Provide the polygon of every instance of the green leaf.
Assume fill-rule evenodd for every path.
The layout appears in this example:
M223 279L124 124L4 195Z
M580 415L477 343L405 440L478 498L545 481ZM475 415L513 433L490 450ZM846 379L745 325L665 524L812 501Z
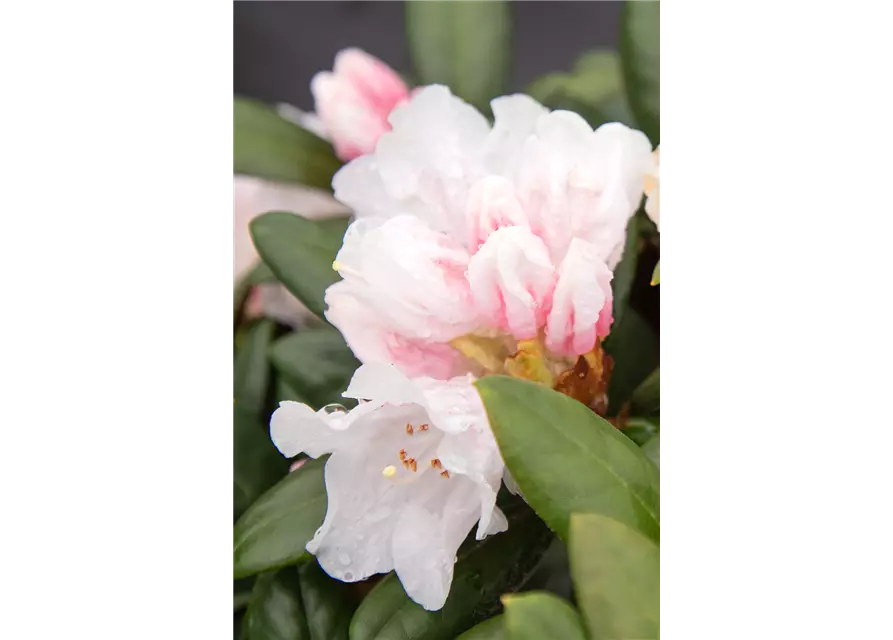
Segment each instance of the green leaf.
M275 327L273 321L261 320L248 327L243 343L237 352L234 367L234 412L233 417L234 453L234 515L237 519L257 498L285 474L287 467L286 460L278 453L270 440L264 420L264 411L270 378L270 368L267 353Z
M633 392L659 364L659 345L658 336L647 322L632 308L628 308L621 321L615 325L605 343L605 350L612 356L614 365L609 387L609 413L616 414L629 399Z
M506 596L502 600L505 607L505 623L511 640L542 640L548 638L566 640L588 640L579 615L568 603L554 595L543 592L528 592L516 595Z
M627 227L625 244L622 258L615 270L612 281L614 323L619 324L625 314L629 302L630 292L635 279L638 260L640 217L635 215L630 218Z
M660 48L659 44L660 28L660 2L626 1L622 12L620 45L623 73L629 101L636 119L655 147L660 142Z
M642 447L643 452L655 465L659 470L660 446L659 434L658 434L646 442Z
M577 596L577 602L592 638L618 638L659 639L659 547L652 541L621 523L605 516L593 514L574 514L571 520L571 537L570 542L571 570Z
M508 530L460 551L449 596L441 611L429 612L408 598L395 574L389 574L364 599L351 622L350 640L404 640L408 638L430 640L449 640L497 610L499 596L518 587L529 575L551 538L547 529L525 506L521 517L511 518Z
M330 191L332 177L342 164L335 156L331 145L306 130L283 118L270 106L250 99L235 97L234 102L234 173L248 175L275 181L297 183Z
M632 414L639 416L646 416L659 411L660 397L660 371L658 367L640 384L632 394L630 401L631 406L630 410Z
M312 640L347 640L351 616L355 608L349 595L347 585L330 577L320 568L316 561L303 564L299 570L302 597L305 609L306 623Z
M255 323L247 329L244 341L237 353L234 365L234 395L235 405L253 414L259 415L264 408L270 377L270 366L267 354L267 349L272 341L275 328L275 324L268 320L262 320Z
M477 2L428 1L406 3L407 37L413 64L421 85L436 84L448 85L453 93L486 112L490 100L503 95L508 77L510 61L511 17L508 3L503 1Z
M311 221L290 213L270 212L255 218L250 225L251 234L260 256L279 280L292 293L312 312L322 317L325 307L324 300L326 288L338 281L340 277L333 269L332 264L341 245L349 220L342 218Z
M306 560L309 556L304 547L322 523L326 512L326 498L324 477L325 457L314 460L310 460L297 470L288 474L259 498L239 520L234 529L234 577L239 578Z
M635 443L641 447L652 438L659 433L659 416L642 418L636 417L627 420L623 427L622 432Z
M592 127L596 128L607 122L620 122L630 126L636 127L625 93L620 58L616 53L608 51L593 51L585 54L579 59L571 73L555 73L544 76L533 83L527 90L527 94L551 109L561 109L573 111L584 117Z
M581 403L555 391L531 382L502 376L488 376L476 382L505 462L526 500L562 539L567 540L571 512L582 511L604 513L627 523L651 538L659 539L659 475L654 466L630 440Z
M498 615L478 624L456 638L456 640L508 640L508 636L504 628L504 615Z
M659 260L652 274L651 285L654 286L659 285L660 281L660 265Z
M265 573L258 577L253 591L244 622L244 635L247 640L312 640L306 628L304 607L301 598L298 574L292 567L278 572Z
M270 353L274 367L287 378L301 395L309 399L311 404L317 408L339 399L340 395L346 388L359 363L349 349L340 333L331 327L326 326L318 328L306 328L286 336L274 343Z

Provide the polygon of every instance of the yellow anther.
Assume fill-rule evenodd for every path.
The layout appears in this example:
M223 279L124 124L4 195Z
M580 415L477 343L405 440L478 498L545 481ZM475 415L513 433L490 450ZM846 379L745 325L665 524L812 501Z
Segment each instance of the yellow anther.
M390 478L396 475L397 471L396 467L393 465L389 465L383 469L382 474L385 478Z

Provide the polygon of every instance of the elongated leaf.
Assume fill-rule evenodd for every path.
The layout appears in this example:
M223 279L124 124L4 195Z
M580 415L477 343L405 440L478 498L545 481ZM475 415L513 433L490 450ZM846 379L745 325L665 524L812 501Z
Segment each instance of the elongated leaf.
M341 279L333 269L332 264L339 249L349 220L345 218L311 221L290 213L272 212L257 217L251 222L250 229L256 247L262 259L276 276L307 308L318 316L322 316L325 307L324 298L326 288Z
M504 628L504 615L501 614L480 623L459 636L455 640L508 640L508 636Z
M639 385L633 393L630 400L631 408L631 412L635 415L642 416L646 416L659 411L660 399L660 372L658 367Z
M577 602L592 638L620 638L659 639L659 548L654 542L616 520L596 514L574 514L571 521L571 538L570 543L571 569L577 596Z
M654 463L656 467L660 468L660 436L658 434L646 442L642 447L643 453Z
M259 498L239 520L234 529L234 577L238 578L300 562L309 558L305 546L322 523L326 510L326 499L324 477L325 457L315 460L310 460L299 469L288 474Z
M313 561L302 565L299 570L302 597L305 609L306 622L311 640L347 640L348 636L350 620L355 608L347 589L347 585L328 576L319 566L317 562Z
M263 422L266 398L270 377L270 368L267 352L273 336L274 324L268 320L261 320L248 328L243 343L237 351L234 367L234 419L233 423L234 449L234 517L238 518L258 497L285 474L287 467L285 459L276 451L269 438L266 426Z
M629 101L636 119L654 146L658 146L660 138L660 3L656 1L626 1L621 18L621 51L623 72Z
M628 307L630 292L635 278L638 261L640 218L636 214L629 219L626 232L626 241L622 258L620 262L615 269L611 285L613 297L613 308L614 324L619 325Z
M351 377L359 364L339 332L328 326L304 329L279 339L273 346L270 353L275 368L297 387L297 391L306 398L317 408L339 399L342 392L346 389Z
M588 640L579 615L567 602L556 596L545 592L528 592L504 597L503 602L505 609L505 625L511 640L541 640L549 638L565 640Z
M270 379L270 364L268 360L267 350L272 341L275 327L274 323L268 320L261 320L248 328L244 341L237 353L234 365L234 393L235 405L253 414L259 415L263 409Z
M451 640L498 608L498 596L519 587L527 577L548 544L551 536L546 528L529 509L524 508L522 517L510 519L509 531L487 538L482 542L460 551L449 596L442 610L430 613L408 598L395 574L388 575L364 598L351 623L350 640L404 640L408 638L431 640Z
M413 65L421 85L442 84L449 86L453 93L485 111L490 100L503 94L507 79L510 61L511 18L508 3L501 1L478 2L427 1L406 3L407 36Z
M299 577L295 569L290 567L280 571L267 573L259 576L254 587L244 622L244 633L246 640L312 640L307 630L304 607L301 599Z
M277 181L298 183L331 191L331 179L341 164L335 156L331 145L293 123L283 118L272 107L256 101L237 97L234 101L234 173L248 175Z
M655 467L630 440L580 402L540 385L503 376L488 376L476 382L505 462L526 500L562 539L567 540L570 513L581 511L603 513L619 519L654 539L659 539L659 475Z
M593 51L585 54L580 58L570 73L553 73L540 78L528 88L527 94L552 109L561 109L573 111L584 117L592 127L596 128L607 122L620 122L635 128L635 122L626 98L620 59L616 53L608 51Z
M657 334L634 309L628 308L621 321L614 326L605 343L605 349L613 358L614 366L609 388L609 412L615 415L629 399L633 392L659 364L659 343Z

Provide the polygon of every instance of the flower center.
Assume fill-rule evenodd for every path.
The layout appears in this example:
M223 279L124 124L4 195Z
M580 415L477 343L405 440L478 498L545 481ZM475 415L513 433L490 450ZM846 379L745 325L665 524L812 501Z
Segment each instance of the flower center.
M441 440L428 433L430 428L428 422L417 425L406 423L404 429L406 436L415 438L411 441L407 442L406 447L399 450L396 457L399 462L399 467L396 463L386 466L382 471L382 476L397 484L407 484L413 482L429 468L439 472L440 476L446 479L450 477L449 471L445 469L439 459L431 455L432 451Z

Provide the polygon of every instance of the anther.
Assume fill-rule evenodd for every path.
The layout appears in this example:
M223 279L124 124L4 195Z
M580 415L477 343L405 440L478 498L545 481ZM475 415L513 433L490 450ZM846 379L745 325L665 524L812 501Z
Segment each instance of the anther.
M445 478L448 479L449 479L450 475L448 471L446 470L445 470L440 473L440 476Z
M401 449L398 454L401 461L405 461L407 455L405 449Z
M412 435L413 433L413 428L411 424L407 423L405 428L406 430L407 435Z
M432 468L438 469L442 469L442 464L438 458L436 458L431 460L431 464Z
M423 424L419 427L419 431L427 431L429 427L430 426L426 423L427 424Z
M412 472L416 472L417 470L417 463L415 459L411 458L408 460L410 468Z

